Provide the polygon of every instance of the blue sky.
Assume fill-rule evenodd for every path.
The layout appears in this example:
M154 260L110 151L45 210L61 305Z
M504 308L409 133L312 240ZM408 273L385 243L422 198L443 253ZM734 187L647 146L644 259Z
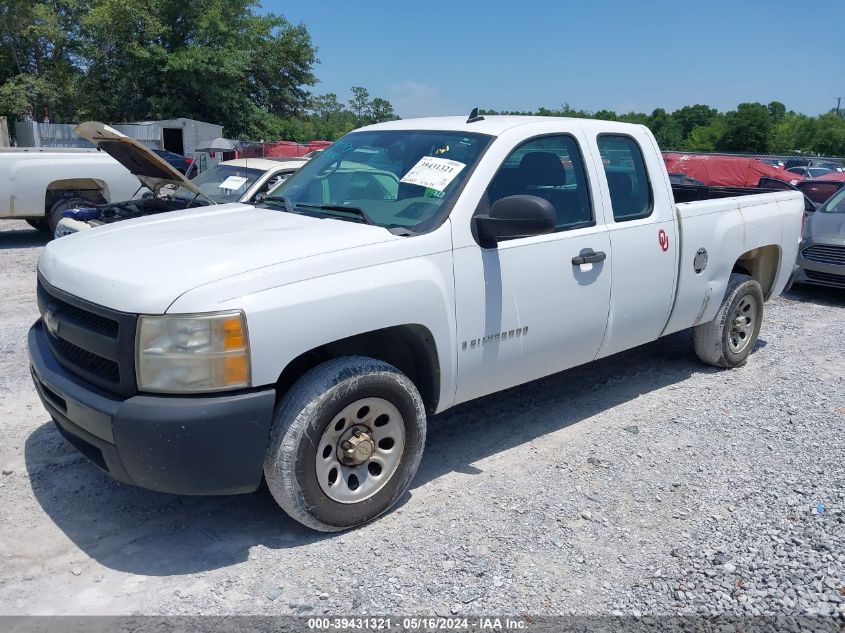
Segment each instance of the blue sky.
M294 3L265 0L263 9L283 14L291 23L305 22L318 49L316 93L334 92L345 101L352 85L364 85L372 95L388 98L402 117L468 113L472 107L515 110L555 107L567 102L575 108L650 111L659 106L671 111L686 104L704 103L726 111L745 101L783 101L789 109L815 115L834 107L837 96L845 97L845 0L815 0L811 3L780 0L700 0L694 3L663 0L605 0L510 2L487 0L483 2L442 2L304 0Z

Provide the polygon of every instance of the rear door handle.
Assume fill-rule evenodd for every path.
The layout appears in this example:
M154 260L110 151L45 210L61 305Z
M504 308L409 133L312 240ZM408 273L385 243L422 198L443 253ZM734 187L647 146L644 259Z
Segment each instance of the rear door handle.
M577 256L572 258L572 265L581 265L589 263L597 263L605 260L607 256L605 252L601 251L596 252L590 249Z

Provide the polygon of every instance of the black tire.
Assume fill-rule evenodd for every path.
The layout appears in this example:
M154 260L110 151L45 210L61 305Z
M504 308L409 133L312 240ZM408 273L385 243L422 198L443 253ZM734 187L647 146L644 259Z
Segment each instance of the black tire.
M315 530L327 532L344 530L367 523L390 509L406 491L420 463L426 436L426 417L422 398L410 379L390 364L366 357L350 356L328 361L307 372L286 393L276 408L264 470L268 486L275 500L293 519ZM403 450L396 470L383 486L370 497L354 503L343 503L333 500L323 491L317 476L317 452L321 439L334 419L344 408L362 398L381 398L394 405L401 415L405 433Z
M49 223L46 218L42 218L34 219L30 218L25 221L33 228L41 232L46 233L51 233Z
M64 211L88 204L84 199L73 197L61 199L53 205L47 214L47 220L49 227L49 232L54 237L56 229L63 216Z
M731 277L722 303L713 321L694 327L694 343L695 351L700 360L707 364L724 368L735 368L744 364L756 344L762 322L764 301L761 287L758 282L747 275L734 273ZM736 320L749 319L752 320L735 328Z

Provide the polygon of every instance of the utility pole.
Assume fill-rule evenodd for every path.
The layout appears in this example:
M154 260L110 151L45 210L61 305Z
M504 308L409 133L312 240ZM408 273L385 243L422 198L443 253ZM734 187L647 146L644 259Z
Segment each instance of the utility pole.
M838 117L840 114L841 97L838 97L837 100L837 104L835 112Z

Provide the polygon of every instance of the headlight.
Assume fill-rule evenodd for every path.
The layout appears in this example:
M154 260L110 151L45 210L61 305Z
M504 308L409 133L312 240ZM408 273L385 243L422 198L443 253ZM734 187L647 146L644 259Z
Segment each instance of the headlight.
M188 315L140 316L137 336L136 369L138 387L140 391L170 393L188 393L236 389L250 386L249 344L244 316L240 311L223 313Z
M55 231L54 237L58 238L78 232L78 230L65 224L60 221Z

